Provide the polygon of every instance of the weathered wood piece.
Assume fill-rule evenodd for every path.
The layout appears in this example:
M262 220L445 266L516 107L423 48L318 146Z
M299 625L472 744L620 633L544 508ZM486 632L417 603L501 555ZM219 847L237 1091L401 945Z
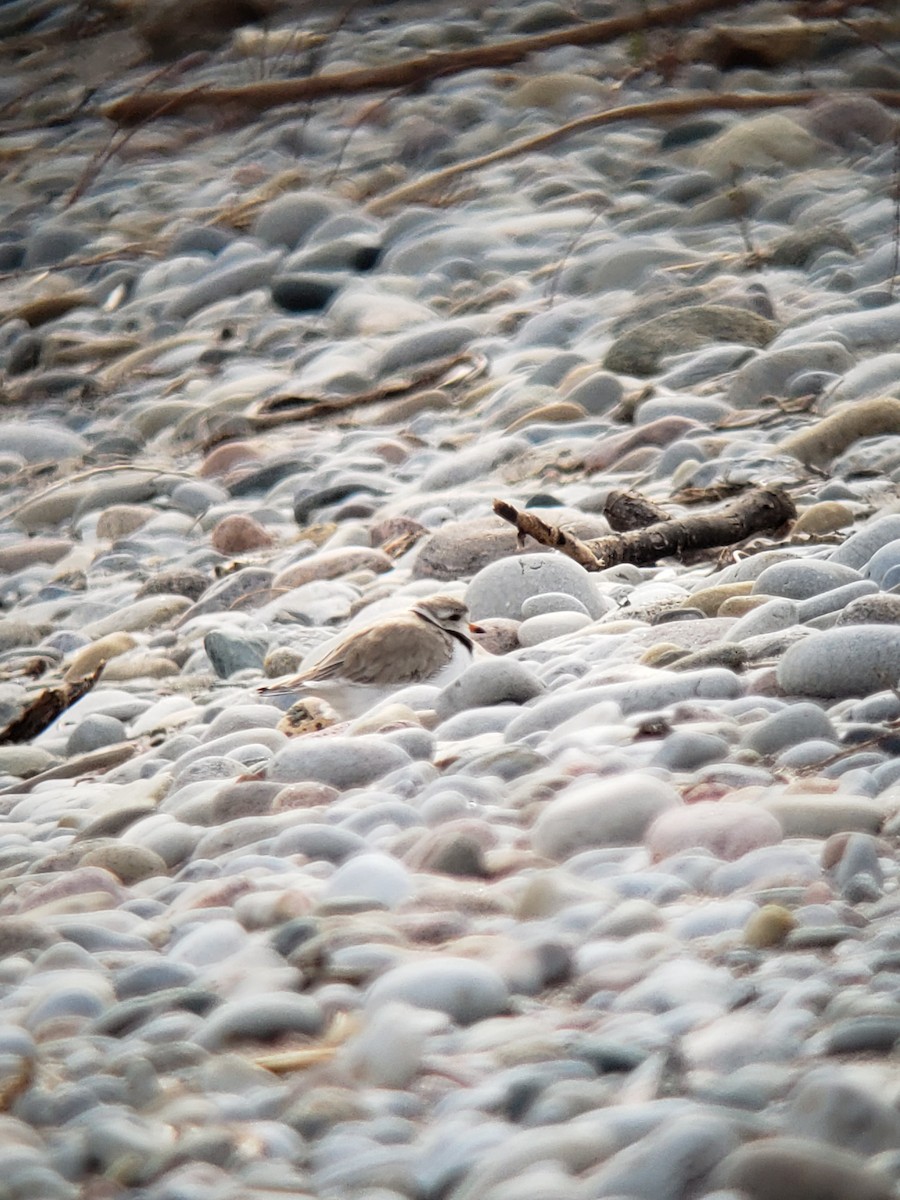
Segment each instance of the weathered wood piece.
M90 675L82 679L63 684L58 687L43 689L29 705L0 732L0 744L19 744L30 740L38 735L80 698L92 689L106 664L104 660Z
M529 510L520 510L504 500L494 500L493 511L516 527L521 537L530 536L542 544L558 549L590 571L598 571L623 563L650 565L662 558L737 544L754 535L779 531L796 517L796 509L790 496L779 487L756 488L718 511L659 521L645 527L584 542L542 520Z

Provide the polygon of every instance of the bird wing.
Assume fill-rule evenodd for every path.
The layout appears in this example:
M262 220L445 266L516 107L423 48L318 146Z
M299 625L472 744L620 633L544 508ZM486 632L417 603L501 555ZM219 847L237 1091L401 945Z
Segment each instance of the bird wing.
M363 629L356 629L334 646L316 662L291 678L264 685L259 691L271 696L282 696L302 688L339 679L358 684L378 684L388 675L391 685L400 687L426 679L434 672L433 650L420 644L422 621L412 613L398 613L387 622L378 622Z
M358 630L335 646L325 657L298 676L298 683L311 684L339 678L353 683L392 686L418 682L429 677L443 663L435 663L433 644L422 644L422 620L411 614L399 614L388 621Z

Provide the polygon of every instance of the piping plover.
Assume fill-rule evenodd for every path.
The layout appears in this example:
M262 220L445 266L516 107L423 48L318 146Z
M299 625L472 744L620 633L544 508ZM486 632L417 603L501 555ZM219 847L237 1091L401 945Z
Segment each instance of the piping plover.
M469 633L479 627L470 625L465 603L450 596L437 595L417 601L409 610L386 615L366 626L351 631L320 658L295 676L279 679L258 689L263 696L313 695L325 700L342 719L359 717L376 704L401 689L414 684L426 684L443 687L463 672L473 661L473 642Z

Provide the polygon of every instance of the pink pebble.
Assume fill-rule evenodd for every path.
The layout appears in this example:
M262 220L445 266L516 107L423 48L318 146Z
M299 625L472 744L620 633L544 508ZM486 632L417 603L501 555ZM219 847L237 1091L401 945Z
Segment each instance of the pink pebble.
M780 842L782 838L781 825L770 813L745 803L700 801L686 806L667 810L654 821L645 834L645 845L655 862L690 849L704 849L724 861L734 861L750 851Z

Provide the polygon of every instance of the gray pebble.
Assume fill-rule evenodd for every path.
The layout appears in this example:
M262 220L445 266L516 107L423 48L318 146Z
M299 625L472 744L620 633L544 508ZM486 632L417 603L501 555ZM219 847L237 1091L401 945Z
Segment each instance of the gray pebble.
M83 719L70 734L66 744L66 752L71 756L88 753L102 747L116 744L126 740L126 730L124 724L115 717L100 713L93 713Z
M816 738L834 742L837 736L834 726L822 708L816 704L800 702L785 706L782 710L752 726L742 738L742 744L762 755L773 755L787 747Z

